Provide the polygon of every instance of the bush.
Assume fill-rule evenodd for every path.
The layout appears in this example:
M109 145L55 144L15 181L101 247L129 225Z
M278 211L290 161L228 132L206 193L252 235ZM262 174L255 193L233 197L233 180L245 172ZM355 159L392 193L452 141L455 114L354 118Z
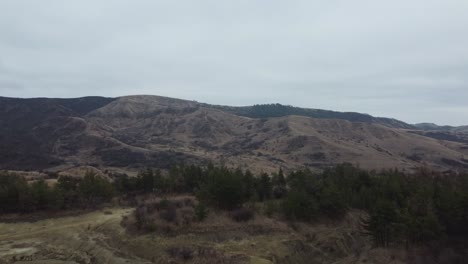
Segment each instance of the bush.
M266 216L271 218L278 210L278 205L276 201L271 200L266 202L265 201L265 205L264 212Z
M193 209L194 205L194 200L190 198L185 198L184 201L184 205L188 207L192 207Z
M168 208L160 211L159 213L159 217L164 220L168 222L175 222L175 221L177 218L177 212L175 206L169 206Z
M139 229L139 230L146 224L148 216L147 209L145 206L139 206L134 212L134 214L136 222L137 229Z
M197 221L201 222L207 217L209 212L208 211L207 207L203 203L199 202L195 207L195 214Z
M231 212L230 215L233 220L237 222L245 222L253 219L254 217L254 211L250 209L244 208L240 208Z
M185 247L180 248L176 247L172 247L174 248L169 248L167 251L170 256L174 258L179 258L185 261L189 260L193 258L193 250L189 248Z
M143 227L146 232L155 232L157 229L156 225L153 223L148 223L143 226L145 227Z
M178 200L173 200L172 202L175 207L177 208L181 208L185 205L184 204L182 201Z
M276 199L280 199L284 197L287 192L286 187L278 185L279 186L274 186L273 189L273 197Z
M190 207L187 207L180 210L180 214L179 215L181 219L183 225L190 225L193 221L195 217L194 209Z
M171 203L167 198L163 198L159 203L159 210L163 210L166 209L170 207Z

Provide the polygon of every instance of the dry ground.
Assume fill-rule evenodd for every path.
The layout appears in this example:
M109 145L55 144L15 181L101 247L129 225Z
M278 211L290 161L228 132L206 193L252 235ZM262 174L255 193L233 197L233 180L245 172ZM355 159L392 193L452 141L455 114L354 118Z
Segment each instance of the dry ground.
M113 208L76 216L44 220L32 223L0 223L0 263L155 263L254 263L258 264L281 263L403 263L405 254L395 251L371 249L368 239L361 235L359 229L359 212L352 212L340 223L319 223L312 225L299 224L293 227L281 221L267 218L257 214L254 220L244 223L233 222L226 213L212 212L203 223L196 223L189 227L167 235L157 233L141 234L130 234L120 225L124 216L131 217L132 209Z

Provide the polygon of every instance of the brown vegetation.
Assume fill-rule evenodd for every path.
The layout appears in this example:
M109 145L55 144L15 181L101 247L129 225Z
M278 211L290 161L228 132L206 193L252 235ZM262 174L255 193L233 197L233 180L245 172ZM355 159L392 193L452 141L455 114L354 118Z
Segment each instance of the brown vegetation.
M231 108L215 107L194 102L154 96L131 96L108 100L95 100L93 104L71 104L59 105L54 101L42 100L40 104L24 101L6 100L0 111L0 121L8 124L9 130L2 130L3 140L0 145L4 151L0 168L19 169L46 169L50 171L59 171L81 166L90 166L98 168L102 171L119 169L131 172L146 166L165 168L176 162L199 163L211 160L235 167L247 164L251 170L270 172L274 167L295 168L305 166L318 168L344 162L349 162L371 169L392 168L396 167L410 169L426 164L441 170L451 169L466 170L467 162L462 158L468 155L466 144L426 132L410 133L399 125L391 127L392 122L383 125L368 116L359 122L352 122L342 119L316 119L304 116L282 116L259 119L235 115ZM417 153L429 153L415 159Z

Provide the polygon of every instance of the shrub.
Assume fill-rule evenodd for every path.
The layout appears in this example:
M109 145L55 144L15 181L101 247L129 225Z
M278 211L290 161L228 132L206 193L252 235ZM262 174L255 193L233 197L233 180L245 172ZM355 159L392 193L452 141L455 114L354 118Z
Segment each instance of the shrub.
M182 201L178 200L173 200L172 202L176 208L180 208L184 206L184 203Z
M144 225L144 230L148 232L155 232L157 229L156 225L153 223L148 223Z
M286 188L283 186L278 185L273 187L273 197L276 199L280 199L284 197L287 192Z
M276 201L271 200L266 202L265 203L264 212L267 217L272 217L274 213L276 213L278 210L278 205Z
M209 212L207 208L204 203L200 202L195 207L195 214L197 221L201 222L207 217Z
M168 208L160 211L159 214L160 218L168 222L175 222L175 221L177 218L177 212L175 206L169 206Z
M167 252L171 257L175 258L179 258L185 261L189 260L193 258L193 250L189 248L185 247L180 248L176 247L172 247L167 250Z
M134 212L136 223L137 228L140 229L144 226L147 221L147 210L145 206L139 206Z
M189 207L188 208L184 208L180 210L180 217L182 221L182 224L187 225L191 224L193 221L195 217L194 209Z
M250 209L244 208L238 208L240 209L233 210L230 214L231 217L234 221L239 222L245 222L253 219L254 217L254 211Z
M167 198L163 198L159 203L159 209L162 210L169 208L169 207L171 204L171 203Z
M184 201L184 205L188 207L192 207L193 209L194 205L194 200L190 198L185 198Z

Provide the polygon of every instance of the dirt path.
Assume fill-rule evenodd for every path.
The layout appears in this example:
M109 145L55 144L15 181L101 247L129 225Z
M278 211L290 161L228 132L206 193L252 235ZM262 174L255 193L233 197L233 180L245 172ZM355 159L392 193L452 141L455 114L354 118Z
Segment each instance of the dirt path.
M110 247L106 241L112 236L119 234L123 235L124 231L119 224L123 216L129 213L131 209L111 209L111 214L100 211L77 216L68 217L44 220L32 223L4 223L0 224L0 263L130 263L149 263L127 253L125 254L118 249Z

